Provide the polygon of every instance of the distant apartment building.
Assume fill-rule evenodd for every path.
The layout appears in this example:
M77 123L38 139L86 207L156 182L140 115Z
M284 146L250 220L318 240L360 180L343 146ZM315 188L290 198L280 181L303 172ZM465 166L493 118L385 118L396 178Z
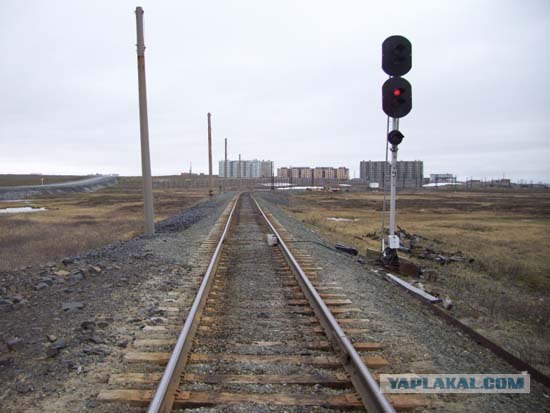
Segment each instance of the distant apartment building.
M227 160L227 166L225 160L219 161L219 177L226 177L226 170L228 178L241 178L246 179L271 177L272 169L272 161L268 161L253 159L255 160Z
M277 169L277 177L286 178L305 178L310 179L312 175L312 169L308 167L282 167Z
M315 167L313 170L313 174L315 179L330 179L328 180L336 179L336 170L335 168L327 167Z
M397 161L397 188L420 188L423 183L423 161L414 160L416 161ZM386 163L385 161L369 161L360 161L360 178L370 184L377 184L381 187L383 187L385 178L389 188L390 176L390 162Z
M299 178L307 179L311 179L311 178L319 180L349 180L349 169L344 167L333 168L333 167L283 167L277 169L277 177L284 178L301 179Z
M345 167L338 167L336 170L336 178L339 180L349 180L349 169Z

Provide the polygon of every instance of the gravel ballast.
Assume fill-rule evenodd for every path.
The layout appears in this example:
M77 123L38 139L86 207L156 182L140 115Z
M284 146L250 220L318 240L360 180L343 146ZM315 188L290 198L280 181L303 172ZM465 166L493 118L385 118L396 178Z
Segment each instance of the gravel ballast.
M336 374L345 375L344 367L338 364L329 369L315 364L301 365L293 361L296 357L315 358L337 357L333 351L306 347L307 342L328 340L324 333L314 333L312 329L320 326L319 322L308 323L305 317L297 311L293 301L305 298L302 293L288 287L287 283L299 287L279 247L268 246L266 239L267 228L249 196L243 194L220 261L220 267L214 280L215 292L209 296L204 314L208 321L201 320L201 326L209 329L198 331L196 339L209 344L192 347L191 354L214 357L228 355L237 356L238 360L207 360L203 362L191 362L186 366L185 374L196 374L209 376L228 375L306 376L329 377ZM320 384L306 385L283 383L222 383L210 384L202 382L183 383L180 387L182 392L241 393L309 396L320 400L324 397L353 394L352 387L334 388ZM209 409L181 409L186 412L273 412L278 413L335 412L340 410L323 409L320 405L313 406L263 405L244 403L219 405ZM271 361L263 357L272 355L287 357L281 360ZM281 346L271 346L273 342L281 343ZM254 362L253 355L261 356ZM294 346L284 345L293 342Z

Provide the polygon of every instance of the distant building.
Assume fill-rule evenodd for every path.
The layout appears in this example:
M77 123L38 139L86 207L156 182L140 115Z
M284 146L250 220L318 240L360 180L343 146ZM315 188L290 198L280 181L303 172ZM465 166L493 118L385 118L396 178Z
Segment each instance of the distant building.
M305 178L310 179L312 175L312 169L308 167L282 167L277 169L277 177L286 178Z
M456 182L456 176L453 175L448 173L444 173L446 174L430 174L430 183L452 183Z
M271 177L274 173L273 166L273 162L271 161L260 161L260 177Z
M501 179L482 180L476 179L470 179L465 181L466 187L470 188L481 187L494 187L509 188L513 186L513 185L510 179L503 178Z
M337 172L336 177L339 180L349 180L349 169L345 167L338 167L336 171Z
M511 180L509 179L501 178L503 179L496 179L491 181L491 186L506 187L512 187Z
M340 167L336 168L330 167L282 167L277 169L277 177L281 178L296 179L309 179L313 178L315 180L349 180L349 169L345 167Z
M241 178L245 179L271 177L272 165L272 161L268 161L253 159L255 160L227 160L227 178ZM221 160L219 163L219 177L225 177L226 167L225 160Z
M414 161L397 161L397 188L418 188L422 187L423 181L423 161L416 160ZM360 161L360 178L369 184L378 183L379 187L384 187L384 178L388 184L387 187L389 187L390 177L390 163L386 163L385 161L369 161Z
M330 179L328 180L336 179L336 170L335 168L325 167L315 167L313 171L314 177L314 178L319 179Z

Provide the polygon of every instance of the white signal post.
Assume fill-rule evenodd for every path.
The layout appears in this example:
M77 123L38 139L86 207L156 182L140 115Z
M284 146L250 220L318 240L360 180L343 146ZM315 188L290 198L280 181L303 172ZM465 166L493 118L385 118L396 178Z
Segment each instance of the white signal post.
M399 237L395 233L396 200L397 167L397 159L398 145L391 145L391 151L392 157L391 161L390 182L390 221L389 226L388 247L391 249L399 249ZM392 126L391 130L399 130L399 118L392 118Z
M144 53L145 49L143 27L143 11L142 7L136 7L137 47L138 86L139 90L139 102L140 124L142 172L144 197L145 234L150 236L154 234L154 217L153 202L152 183L150 159L148 119L145 68L145 58Z

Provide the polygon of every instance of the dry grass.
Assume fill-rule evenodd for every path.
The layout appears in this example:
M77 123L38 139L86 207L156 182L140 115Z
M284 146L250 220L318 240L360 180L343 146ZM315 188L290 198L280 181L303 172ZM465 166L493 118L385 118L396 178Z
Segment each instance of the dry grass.
M46 207L48 211L23 214L0 214L0 271L7 271L30 265L42 263L67 256L76 255L87 250L100 247L117 240L124 240L140 234L143 230L143 209L142 192L138 189L130 188L123 179L121 185L92 193L71 194L55 198L45 198L35 199L30 203L2 203L2 207L27 206ZM164 219L181 211L207 196L207 189L164 189L154 191L156 221Z
M518 286L550 289L550 258L547 253L550 249L550 238L547 233L550 226L550 194L500 194L496 196L491 194L437 193L421 194L403 194L398 197L398 209L397 224L410 232L417 233L427 240L424 245L438 250L449 251L460 251L475 259L475 265L495 279L513 280ZM304 222L320 229L335 241L346 241L364 251L367 247L380 249L380 242L369 239L364 234L381 231L382 196L378 194L343 193L339 194L310 193L293 196L288 209ZM358 221L338 222L327 220L328 217L358 219Z
M550 373L550 308L548 304L550 288L550 235L550 193L501 193L429 192L398 195L398 207L397 224L408 231L423 236L422 246L449 253L460 251L464 256L474 258L473 262L455 263L445 266L423 260L417 260L422 266L438 273L435 281L422 280L429 290L452 298L455 303L455 316L468 320L474 326L530 362ZM345 193L309 193L292 195L287 209L308 225L316 229L331 241L352 245L364 252L367 247L380 250L380 242L366 237L366 233L381 232L382 194ZM339 222L327 220L328 216L359 220Z

